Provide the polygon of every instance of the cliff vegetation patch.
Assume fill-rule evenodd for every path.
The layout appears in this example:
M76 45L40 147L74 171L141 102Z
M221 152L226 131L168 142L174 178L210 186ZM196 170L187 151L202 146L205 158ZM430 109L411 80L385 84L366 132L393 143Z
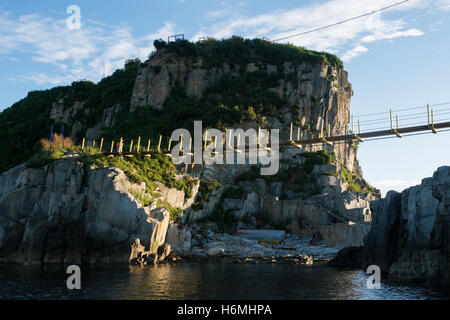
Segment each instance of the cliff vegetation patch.
M342 61L335 55L324 52L319 52L310 50L290 44L284 44L271 42L260 39L245 39L238 36L234 36L228 39L217 40L213 38L209 38L205 40L196 42L191 42L187 40L179 40L168 43L160 39L154 42L154 46L158 51L164 49L182 56L191 56L195 58L201 57L205 62L207 67L219 67L225 62L231 64L246 64L252 62L256 56L260 58L262 62L272 64L281 64L287 61L298 63L315 63L328 64L334 67L343 67Z

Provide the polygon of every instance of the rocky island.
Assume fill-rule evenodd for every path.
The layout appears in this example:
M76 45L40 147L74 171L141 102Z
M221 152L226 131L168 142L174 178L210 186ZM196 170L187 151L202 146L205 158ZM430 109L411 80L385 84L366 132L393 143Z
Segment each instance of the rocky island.
M28 96L0 114L0 127L7 135L0 147L0 262L26 264L65 263L155 263L185 259L228 258L237 263L287 263L305 264L332 259L339 249L346 248L335 259L357 267L378 264L386 275L398 279L438 278L448 281L449 168L440 168L432 179L425 179L422 185L406 190L401 194L390 192L385 199L365 181L357 159L357 142L285 147L280 148L280 169L275 176L260 176L257 164L175 166L165 154L148 157L109 157L99 150L100 139L109 150L123 136L131 151L130 141L149 141L154 149L159 136L168 137L177 127L192 130L194 120L202 120L204 127L256 129L260 127L280 130L280 142L289 140L290 126L303 137L316 137L325 132L330 135L349 133L350 103L353 92L341 61L335 56L289 45L275 44L259 39L233 38L221 41L210 39L194 43L184 40L168 43L161 40L155 41L156 50L147 61L131 60L120 70L96 84L83 81L41 92L31 92ZM281 243L262 243L236 236L236 231L244 229L284 229L288 234ZM46 136L49 125L65 126L67 135L76 146L53 146L42 150L38 140ZM16 136L25 137L20 144L14 143Z

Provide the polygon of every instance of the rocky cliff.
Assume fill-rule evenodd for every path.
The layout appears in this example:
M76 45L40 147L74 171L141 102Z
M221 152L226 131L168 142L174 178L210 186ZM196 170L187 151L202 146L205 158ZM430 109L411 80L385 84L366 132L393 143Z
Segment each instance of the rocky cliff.
M85 136L88 144L101 137L111 140L120 136L130 139L149 138L154 141L161 135L168 137L176 128L192 129L194 120L202 120L205 127L227 128L234 127L246 128L259 126L280 129L280 141L288 141L290 124L294 124L294 138L299 126L302 130L302 137L311 137L320 134L347 134L350 115L350 103L353 92L342 64L335 56L282 45L273 44L257 39L252 40L233 38L221 41L211 40L195 43L180 41L159 46L146 62L129 61L124 69L118 71L94 87L90 84L77 83L50 102L48 118L52 122L65 125L67 134L77 143ZM314 151L325 149L336 154L337 158L349 170L362 178L361 171L356 160L356 150L354 144L337 144L330 146L324 144L311 146L307 150Z
M210 193L207 201L200 208L195 206L186 211L183 220L191 222L202 221L218 211L224 215L233 216L238 224L234 228L273 228L284 229L293 234L298 234L311 239L313 243L319 244L323 243L340 248L348 246L363 244L363 237L369 232L371 219L370 202L377 197L375 193L352 192L348 190L350 186L341 175L342 168L335 162L327 163L320 163L310 166L310 159L306 156L315 155L295 148L280 153L280 170L277 175L263 178L251 166L228 165L200 166L186 172L203 182L213 178L220 182L221 186Z
M270 62L257 51L247 64L245 59L224 59L212 65L208 61L207 56L201 55L184 54L167 48L162 48L155 53L138 71L131 99L131 112L141 108L153 108L164 112L166 100L172 96L174 88L184 88L187 96L196 98L201 104L208 104L212 94L223 94L217 86L227 87L224 79L238 84L244 82L247 86L259 88L277 96L278 100L271 113L264 107L257 113L261 116L251 122L237 123L223 122L228 127L257 127L256 121L262 126L280 129L280 141L289 140L289 128L291 123L295 124L294 139L297 134L297 127L301 127L304 137L315 136L321 132L334 135L347 133L350 113L350 101L353 94L352 87L347 78L347 72L341 67L318 61L312 62L283 59ZM332 148L324 145L311 147L311 150L327 149L336 153L338 159L351 171L358 171L355 151L351 144L335 144ZM245 111L250 107L256 108L265 103L262 99L248 99L254 93L247 89L241 92L236 88L235 93L228 90L225 94L235 94L238 98L234 102ZM231 103L229 98L220 98L218 102Z
M324 243L338 247L360 245L371 220L370 202L379 196L364 180L356 158L356 145L350 142L331 145L321 144L280 149L280 170L277 175L264 178L257 174L258 168L250 165L201 165L177 169L185 175L197 178L200 183L193 186L188 200L184 192L155 182L146 168L129 168L130 159L112 163L104 160L105 168L91 168L64 149L64 158L39 169L28 168L22 165L4 173L0 178L0 256L3 261L23 262L100 261L129 261L131 243L136 249L153 252L165 241L182 250L205 247L198 239L195 224L212 222L222 230L232 231L239 227L258 228L281 228L308 238L316 244ZM160 134L167 138L177 128L191 129L195 120L203 120L203 128L275 128L280 130L280 141L288 141L290 124L294 124L294 139L300 127L304 139L322 134L344 134L348 132L352 88L341 62L337 57L292 46L234 37L223 41L210 40L193 43L181 41L167 43L155 41L156 50L145 63L132 59L120 70L96 84L82 81L46 92L34 93L0 115L0 128L11 126L10 134L30 137L19 146L34 149L39 138L48 134L42 130L29 135L26 127L43 127L62 124L76 143L85 137L87 147L102 136L106 147L123 136L127 142L151 139L153 149ZM18 147L3 139L1 172L25 160L26 153L14 152ZM177 207L182 214L180 221L168 225L167 211ZM25 118L23 114L32 109L40 110L40 117ZM162 195L158 199L153 196L155 184ZM16 159L8 158L8 153L22 155ZM168 167L162 166L160 172L163 177ZM119 164L128 170L126 174L118 168Z
M450 167L440 167L431 178L423 179L420 185L406 189L401 194L391 190L385 198L372 203L373 217L372 227L365 240L364 259L364 265L367 266L372 264L379 265L383 274L393 280L420 282L438 282L446 285L450 285Z
M139 243L149 252L156 253L159 247L164 244L169 223L169 212L163 208L157 208L156 201L144 207L132 194L145 193L145 183L136 184L131 183L123 171L117 168L102 168L94 169L83 164L77 156L69 156L39 169L28 168L24 165L16 167L0 176L0 262L7 262L31 264L40 263L128 263L133 257L130 245ZM183 209L193 203L184 197L184 192L160 186L161 199L169 202L171 206Z

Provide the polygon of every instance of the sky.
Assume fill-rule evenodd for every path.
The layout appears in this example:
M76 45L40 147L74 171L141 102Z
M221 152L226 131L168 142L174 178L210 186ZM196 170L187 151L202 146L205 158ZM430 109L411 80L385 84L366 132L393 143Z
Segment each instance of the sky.
M96 81L122 67L126 59L139 57L143 61L152 52L154 40L181 33L189 40L196 40L202 37L226 38L235 35L251 38L264 37L273 40L296 34L361 15L397 3L402 0L355 0L303 1L286 0L270 1L244 0L174 0L158 1L140 0L122 1L114 0L78 1L52 0L42 1L22 0L10 1L0 0L0 111L25 97L29 91L46 89L59 85L67 85L76 80L85 79ZM316 50L334 53L342 59L354 91L350 108L356 122L360 120L362 132L381 127L389 127L389 113L367 116L393 110L399 117L400 126L427 120L426 108L401 111L405 108L450 102L450 0L411 0L398 6L358 19L316 32L282 41ZM360 144L358 157L365 179L384 193L391 189L400 191L409 186L419 184L422 178L429 177L439 166L450 165L449 132L366 142ZM75 12L67 10L73 4L80 9L80 29L67 28L67 20ZM450 120L446 112L450 105L435 106L435 122ZM417 113L418 119L402 119Z

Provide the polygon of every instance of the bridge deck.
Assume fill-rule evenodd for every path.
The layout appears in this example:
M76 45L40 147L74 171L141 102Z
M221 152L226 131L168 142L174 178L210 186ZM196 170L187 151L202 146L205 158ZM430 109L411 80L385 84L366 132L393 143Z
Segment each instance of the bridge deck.
M401 138L403 134L425 131L432 131L433 133L437 133L437 129L450 128L450 122L444 122L431 125L424 125L387 130L376 131L356 134L352 134L333 136L304 139L280 142L278 146L307 145L326 143L331 144L335 142L344 141L351 141L356 140L363 141L367 138L372 138L396 135ZM170 150L152 150L148 151L117 152L104 152L105 155L115 155L132 156L137 154L141 155L164 154L170 154ZM195 152L195 149L191 150Z

